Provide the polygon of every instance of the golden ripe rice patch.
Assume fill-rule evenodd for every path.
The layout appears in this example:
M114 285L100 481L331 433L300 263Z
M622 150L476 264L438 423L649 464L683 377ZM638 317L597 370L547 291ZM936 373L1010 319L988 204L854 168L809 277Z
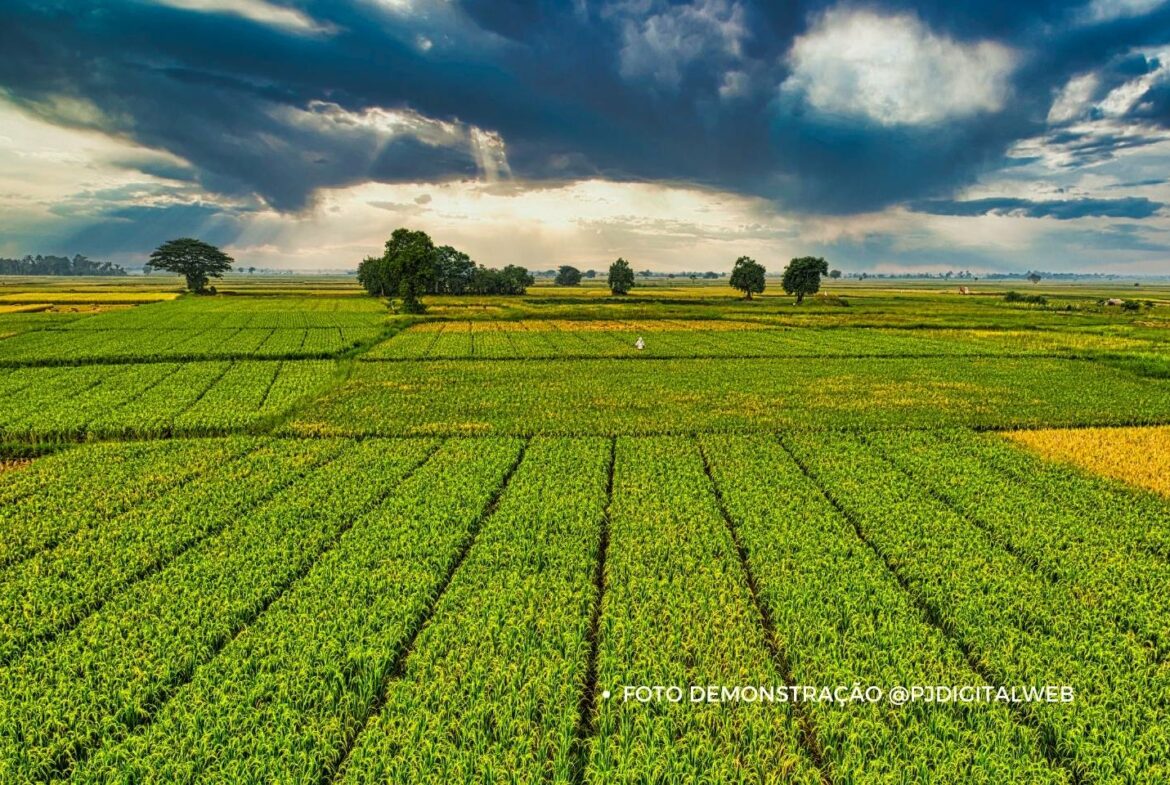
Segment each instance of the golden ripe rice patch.
M1065 462L1095 473L1170 496L1170 426L1146 427L1057 429L1017 431L1007 434L1007 438L1027 447L1048 460Z

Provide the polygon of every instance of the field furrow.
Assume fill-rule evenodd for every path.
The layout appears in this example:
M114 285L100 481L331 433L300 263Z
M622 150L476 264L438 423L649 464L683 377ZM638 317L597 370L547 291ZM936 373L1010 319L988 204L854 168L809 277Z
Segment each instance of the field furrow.
M758 585L759 596L775 630L776 645L787 661L793 684L868 688L913 685L986 685L982 677L970 667L961 650L921 613L881 561L772 436L732 437L704 436L701 444ZM1015 719L1004 705L910 704L892 710L887 701L847 701L805 703L806 720L813 728L834 783L902 783L907 772L939 782L999 784L1006 781L1067 782L1065 773L1045 760L1039 734Z
M537 439L530 445L521 466L407 657L400 675L390 684L384 706L360 738L340 780L347 783L476 783L495 772L519 782L569 782L577 769L579 704L586 685L590 618L596 595L593 578L605 505L610 447L604 440Z
M1053 757L1083 781L1144 783L1166 778L1170 739L1164 721L1167 711L1167 676L1150 663L1147 653L1132 637L1118 633L1103 617L1068 598L1063 588L1036 574L992 540L986 532L933 497L853 435L793 434L783 438L801 464L855 525L861 537L870 544L941 628L951 635L991 683L1001 686L1048 685L1072 686L1078 699L1072 703L1027 703L1023 711L1042 733Z
M802 747L799 729L786 705L731 705L624 701L626 686L674 685L689 695L689 685L776 685L784 680L773 661L732 538L723 520L696 444L687 438L618 439L615 464L604 594L598 637L597 687L611 692L611 698L599 700L586 774L589 782L821 782L812 754Z
M120 594L51 645L31 650L0 671L0 693L8 697L0 707L0 781L28 782L65 776L94 749L119 739L138 726L148 725L173 692L305 574L355 521L381 501L434 451L433 441L370 440L355 445L291 489L184 554L157 573ZM360 476L359 484L346 479Z
M421 468L351 527L306 575L177 692L146 731L100 751L76 772L73 781L88 782L131 779L137 782L317 782L335 766L348 741L360 730L389 673L424 618L425 612L475 532L484 510L518 458L520 443L514 440L489 442L450 441Z
M7 661L31 641L44 639L75 623L134 580L159 569L176 554L244 516L256 506L338 452L342 445L328 440L253 440L248 446L251 451L220 466L214 466L169 493L96 526L79 531L50 550L43 551L0 574L0 661Z

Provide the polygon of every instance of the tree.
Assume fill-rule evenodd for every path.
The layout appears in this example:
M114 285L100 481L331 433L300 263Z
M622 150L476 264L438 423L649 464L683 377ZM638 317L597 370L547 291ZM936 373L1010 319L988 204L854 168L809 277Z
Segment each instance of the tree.
M250 275L255 273L256 268L254 266L250 266L246 269Z
M829 277L834 280L842 278L842 271L838 269L834 269L829 271Z
M626 295L635 284L634 274L632 269L628 263L624 258L619 258L609 268L607 281L613 295Z
M555 284L559 286L576 286L580 284L582 277L581 271L574 267L567 265L562 265L559 268L555 278Z
M229 271L234 261L231 257L214 246L192 238L181 238L167 241L150 254L150 260L144 265L144 269L159 269L185 276L188 290L199 293L205 292L210 277L222 277L223 273Z
M593 280L592 279L596 278L597 272L593 269L589 269L584 272L584 278Z
M469 292L476 273L476 264L466 253L459 251L448 245L436 247L433 263L433 270L428 287L428 293L435 294L461 295Z
M1032 271L1028 273L1027 278L1033 285L1038 284L1042 280L1042 276L1038 272Z
M745 299L751 300L753 293L762 293L765 288L765 268L750 257L741 256L735 262L730 279L730 286L745 293Z
M371 295L401 298L404 312L419 313L425 309L419 298L433 283L436 259L436 250L430 237L422 231L399 228L394 231L381 257L368 257L359 265L358 279Z
M508 265L502 270L491 269L481 266L476 269L468 291L473 294L488 295L522 295L526 293L526 288L534 283L534 279L525 268L513 265Z
M825 259L818 257L801 257L792 259L784 271L782 279L782 287L786 293L795 295L797 305L801 304L806 295L814 294L820 290L820 276L828 274L828 266Z

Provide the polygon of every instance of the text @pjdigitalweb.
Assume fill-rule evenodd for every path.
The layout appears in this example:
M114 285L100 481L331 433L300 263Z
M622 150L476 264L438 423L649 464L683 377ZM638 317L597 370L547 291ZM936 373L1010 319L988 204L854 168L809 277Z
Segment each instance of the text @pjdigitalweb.
M855 684L845 685L624 685L617 691L603 690L603 699L617 698L626 703L681 703L704 704L812 703L847 704L854 703L885 703L896 706L916 703L935 704L982 704L1073 703L1076 697L1072 685L1024 685L1004 686L982 685L865 685Z

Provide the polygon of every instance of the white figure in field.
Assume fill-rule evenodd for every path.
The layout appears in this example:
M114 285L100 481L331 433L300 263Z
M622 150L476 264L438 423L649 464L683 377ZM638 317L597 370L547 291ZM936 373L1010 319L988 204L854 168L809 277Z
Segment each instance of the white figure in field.
M640 335L635 342L635 347L639 350L643 350L645 346L645 342Z

